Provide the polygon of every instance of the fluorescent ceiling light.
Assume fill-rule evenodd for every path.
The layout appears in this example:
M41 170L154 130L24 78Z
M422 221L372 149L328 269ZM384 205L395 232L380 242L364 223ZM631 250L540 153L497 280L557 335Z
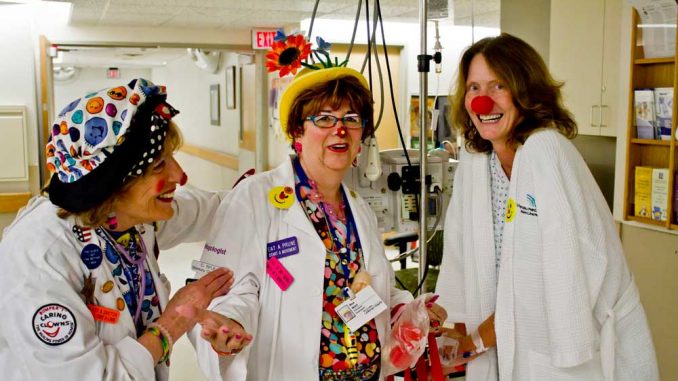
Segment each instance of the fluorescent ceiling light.
M676 28L676 24L640 24L639 23L638 28Z
M0 4L28 4L37 3L41 1L42 0L0 0Z

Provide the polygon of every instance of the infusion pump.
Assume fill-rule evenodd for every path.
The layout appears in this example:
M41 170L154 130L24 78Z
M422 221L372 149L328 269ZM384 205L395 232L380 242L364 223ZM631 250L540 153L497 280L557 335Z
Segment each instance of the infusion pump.
M375 181L370 181L364 173L366 164L362 156L358 166L353 168L346 176L345 181L348 186L362 196L368 203L376 215L381 232L395 231L400 232L419 232L418 211L420 193L419 150L408 150L411 167L409 166L403 150L396 150L386 150L379 153L382 174ZM456 160L450 159L448 153L443 150L435 150L428 154L426 183L427 195L427 224L429 229L442 229L445 213L452 193L453 179L457 164Z

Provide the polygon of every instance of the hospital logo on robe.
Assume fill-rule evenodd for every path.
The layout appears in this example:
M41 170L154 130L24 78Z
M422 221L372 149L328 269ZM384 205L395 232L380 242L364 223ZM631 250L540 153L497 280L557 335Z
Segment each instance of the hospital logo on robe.
M526 204L519 204L521 203L516 204L518 209L522 214L535 217L538 216L536 204L536 200L534 196L530 194L526 194L525 198L526 200Z
M74 335L77 328L77 324L73 313L67 308L59 304L53 303L44 305L35 312L32 323L35 335L43 342L48 345L54 346L63 344L69 341Z

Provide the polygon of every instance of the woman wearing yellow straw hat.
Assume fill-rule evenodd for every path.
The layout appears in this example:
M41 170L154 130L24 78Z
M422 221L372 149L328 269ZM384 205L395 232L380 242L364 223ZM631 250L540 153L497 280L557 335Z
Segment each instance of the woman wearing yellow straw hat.
M203 368L212 379L219 377L229 380L383 380L381 347L390 330L390 308L413 300L409 293L395 288L392 268L384 254L375 216L366 201L342 184L342 180L359 153L361 141L374 133L372 101L366 80L358 71L344 67L324 67L302 71L283 93L280 105L280 118L283 131L290 140L295 153L276 169L247 178L235 188L217 212L216 222L202 257L203 261L232 268L239 277L229 295L215 300L209 308L231 318L218 327L202 329L202 336L211 340L213 348L198 349ZM361 317L347 308L345 302L359 299L370 295L374 311ZM241 344L247 334L254 336L250 347Z

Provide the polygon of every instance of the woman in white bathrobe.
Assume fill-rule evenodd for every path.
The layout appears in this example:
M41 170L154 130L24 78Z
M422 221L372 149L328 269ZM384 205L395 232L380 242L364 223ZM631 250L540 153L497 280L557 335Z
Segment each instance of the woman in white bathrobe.
M468 362L466 380L657 380L658 372L652 340L635 284L625 261L620 240L607 204L585 163L569 140L576 135L576 126L571 114L562 105L559 83L553 79L539 54L522 40L507 34L478 41L465 52L460 63L453 107L454 122L466 139L455 178L455 189L445 222L444 256L436 290L451 322L464 323L469 335L461 329L448 331L449 335L460 338L459 355Z

